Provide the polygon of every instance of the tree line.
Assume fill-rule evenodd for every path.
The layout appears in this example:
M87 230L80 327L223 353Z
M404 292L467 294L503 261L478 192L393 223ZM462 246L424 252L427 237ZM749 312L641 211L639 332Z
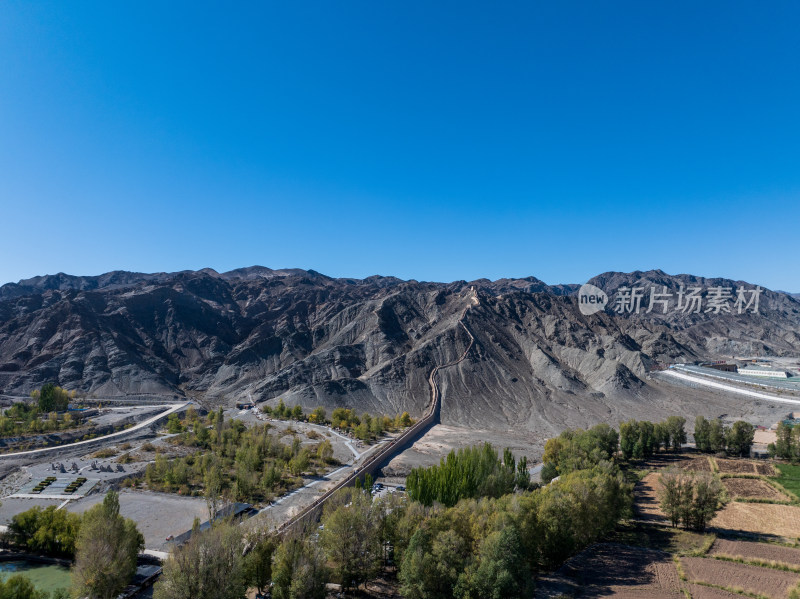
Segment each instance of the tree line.
M309 413L304 412L303 408L298 404L291 408L285 405L284 400L280 398L277 407L263 406L262 411L266 414L277 419L286 420L306 421L313 424L328 425L351 433L357 438L365 442L369 442L378 438L386 431L396 431L413 425L414 421L406 411L392 418L385 415L376 417L364 412L360 418L353 409L341 408L334 409L329 420L325 408L320 406Z
M610 460L618 453L625 460L637 460L651 457L658 451L679 451L687 440L686 419L676 416L672 416L661 422L631 420L621 423L618 432L606 424L599 424L587 430L567 430L546 442L543 458L542 479L545 483L566 473ZM743 421L738 421L728 428L718 419L709 420L697 415L694 435L697 451L713 453L726 452L731 455L744 456L749 455L755 432L753 425Z
M74 391L70 392L49 382L30 394L34 403L18 402L5 410L0 417L0 436L9 437L58 431L71 428L78 424L69 413L59 414L68 410L69 402L77 396Z
M709 453L725 452L737 456L749 456L754 437L755 427L751 424L744 421L735 421L731 427L723 426L722 422L717 419L709 421L702 416L697 416L695 424L695 430L694 434L696 447L698 451Z
M346 591L374 579L390 559L398 566L402 594L411 599L474 599L490 597L529 597L535 573L559 565L564 559L602 537L631 513L632 487L616 463L606 460L565 474L548 486L528 488L513 483L520 469L507 449L501 458L489 444L458 452L431 469L435 476L416 468L420 481L435 480L445 471L463 475L467 464L505 481L505 487L468 483L463 493L468 494L449 506L433 497L430 505L394 493L373 501L368 489L357 487L339 490L326 504L320 524L278 539L259 532L249 538L241 534L241 528L218 522L210 531L196 532L185 546L174 550L164 565L164 573L155 588L155 599L238 599L248 585L263 590L270 588L273 599L324 598L326 582L336 582ZM421 487L438 489L437 483L420 482Z
M452 451L435 466L427 468L413 468L407 478L406 487L410 498L428 506L436 502L451 507L463 499L479 497L498 497L513 492L515 488L526 489L530 486L530 476L527 465L527 457L522 457L517 465L510 449L505 449L502 461L496 450L488 443Z

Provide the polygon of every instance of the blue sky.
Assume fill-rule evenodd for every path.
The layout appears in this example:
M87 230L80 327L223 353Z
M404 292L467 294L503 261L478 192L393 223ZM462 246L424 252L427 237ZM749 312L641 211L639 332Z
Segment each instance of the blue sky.
M798 207L800 195L800 4L793 2L406 2L322 2L229 4L197 2L6 2L0 5L0 283L47 273L97 274L114 269L162 271L211 267L221 271L248 265L312 268L333 276L389 275L427 280L536 276L549 283L581 282L603 271L653 268L743 280L800 292Z

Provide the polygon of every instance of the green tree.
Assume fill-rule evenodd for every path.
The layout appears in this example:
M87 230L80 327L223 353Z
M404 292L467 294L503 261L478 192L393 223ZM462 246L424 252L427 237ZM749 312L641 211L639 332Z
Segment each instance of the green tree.
M711 424L701 415L696 417L694 434L696 449L702 452L707 452L711 450L710 436Z
M638 424L634 419L620 424L619 437L620 450L624 459L629 460L634 456L634 449L639 437L638 428Z
M664 422L659 422L654 425L654 433L653 431L655 448L660 449L668 450L670 445L670 433L666 423Z
M406 487L410 497L426 505L431 505L435 500L447 506L454 506L460 499L474 497L497 497L513 491L516 477L515 472L503 466L496 450L490 444L485 444L461 449L456 452L452 450L437 466L413 469L407 478Z
M467 540L451 529L441 531L435 536L425 527L417 530L411 538L407 549L404 553L399 577L401 582L401 593L408 599L451 599L459 576L465 569L470 558L470 548Z
M23 575L19 574L14 574L5 581L0 580L0 598L5 599L50 599L50 594L44 591L37 591L30 579Z
M317 455L318 459L326 463L332 462L334 453L330 440L327 439L320 443L317 449Z
M38 392L35 391L31 394L34 399L38 401L38 407L41 412L59 412L66 411L68 407L70 396L68 392L52 383L45 383Z
M377 514L372 511L373 503L369 493L347 488L343 493L349 500L348 504L340 505L325 515L323 522L324 528L320 537L320 543L333 569L334 578L341 584L343 589L355 587L375 577L380 569L382 554L379 525Z
M169 434L174 434L182 432L183 428L179 417L175 412L169 415L167 422L167 429Z
M309 417L309 421L313 423L320 424L324 424L326 421L326 410L321 406L313 410Z
M241 599L246 591L245 571L242 555L243 551L241 531L238 526L230 523L220 523L204 531L199 531L198 526L194 527L193 532L187 544L171 552L169 558L164 562L162 575L154 587L154 599Z
M276 550L273 562L273 577L272 598L277 599L324 599L326 595L326 585L328 578L328 571L325 562L325 557L319 545L299 536L290 536L282 541Z
M720 478L709 473L703 473L701 472L696 474L694 482L693 495L690 509L687 520L687 527L700 532L704 531L708 524L713 518L721 504L722 486Z
M408 412L403 412L398 419L398 425L403 428L406 428L412 425L412 420Z
M662 489L660 493L660 507L675 528L680 522L686 528L703 532L721 505L722 487L719 477L706 472L697 472L691 473L673 469L668 469L661 474Z
M659 495L661 510L670 521L673 527L677 527L685 519L688 512L692 489L690 482L682 471L674 469L666 469L662 474L660 478L661 488Z
M675 451L680 451L682 444L686 443L687 437L685 430L685 418L674 416L669 416L665 422L666 427L669 432L671 448Z
M732 454L740 456L749 456L754 437L755 429L752 424L740 420L735 422L727 434L726 438L728 450Z
M276 539L268 536L258 539L253 546L250 552L244 557L244 576L247 584L256 588L261 594L268 588L272 578L272 559L278 544Z
M49 555L72 557L75 552L75 544L82 519L79 515L63 510L57 510L55 505L46 508L34 507L13 517L9 527L10 540L16 545L23 547L34 553L43 553Z
M709 447L711 452L717 453L725 450L726 446L726 432L722 422L718 419L716 419L711 421L709 432Z
M302 419L303 417L303 411L301 406L299 405L295 405L291 412L291 418L298 421Z
M786 459L791 459L794 453L793 442L792 427L781 421L778 425L776 432L776 442L769 445L769 450L773 456Z
M522 554L522 544L518 530L513 526L505 526L502 530L491 533L482 541L477 559L460 575L453 594L458 599L503 599L527 596L530 576L525 567L526 562Z
M136 570L136 562L139 551L144 548L144 540L133 521L122 517L119 513L119 500L116 492L110 490L101 503L90 508L84 515L76 543L76 556L72 570L73 590L74 596L94 599L113 599L131 582Z

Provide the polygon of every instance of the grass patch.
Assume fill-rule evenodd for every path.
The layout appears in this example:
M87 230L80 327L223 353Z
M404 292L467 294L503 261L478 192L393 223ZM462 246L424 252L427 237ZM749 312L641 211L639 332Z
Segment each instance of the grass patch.
M99 450L92 454L92 458L100 459L109 458L115 456L118 452L113 448L104 448Z
M673 555L672 559L675 565L680 580L686 582L687 578L681 561L678 555Z
M761 498L754 498L738 497L733 500L742 503L759 503L768 504L787 505L791 505L795 502L789 501L777 500Z
M771 599L767 596L747 591L742 587L731 587L713 584L701 581L691 581L691 583L712 588L723 590L755 599Z
M774 483L796 501L800 498L800 465L775 463L774 466L779 472L779 476L769 478L769 482Z
M709 557L723 561L727 561L737 563L762 567L791 572L800 572L800 566L788 564L774 560L767 560L756 558L749 558L739 555L716 554Z

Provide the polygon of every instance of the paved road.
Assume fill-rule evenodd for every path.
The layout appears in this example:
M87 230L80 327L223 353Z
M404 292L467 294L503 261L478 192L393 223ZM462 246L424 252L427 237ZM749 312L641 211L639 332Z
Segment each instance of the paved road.
M699 385L718 389L759 399L773 402L796 405L800 405L800 400L794 399L790 399L771 394L751 390L740 387L711 380L703 376L690 374L673 368L663 371L664 375L688 381Z
M182 404L173 404L166 410L152 417L125 430L98 437L91 439L68 444L19 452L0 454L0 459L33 455L48 452L69 450L73 448L87 444L127 435L147 427L166 417L170 414L179 411L192 403L190 401Z

